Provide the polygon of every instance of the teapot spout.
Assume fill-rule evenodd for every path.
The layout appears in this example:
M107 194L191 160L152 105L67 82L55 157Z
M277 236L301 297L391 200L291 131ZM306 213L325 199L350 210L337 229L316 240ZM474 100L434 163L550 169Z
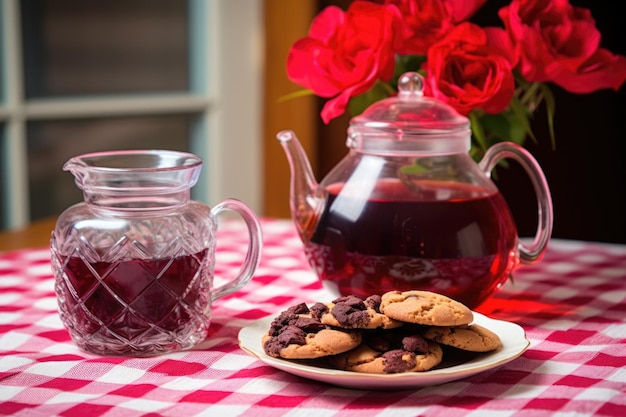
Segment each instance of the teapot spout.
M314 176L311 166L305 152L293 131L289 130L285 130L277 133L277 138L285 151L289 164L291 172L290 189L290 208L293 220L295 224L301 239L305 242L309 240L313 232L323 205L323 196L319 195L319 188Z

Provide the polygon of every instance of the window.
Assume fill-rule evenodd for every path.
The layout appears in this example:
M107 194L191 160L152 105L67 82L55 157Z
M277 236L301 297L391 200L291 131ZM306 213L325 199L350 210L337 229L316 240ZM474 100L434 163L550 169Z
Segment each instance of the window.
M192 192L194 198L211 205L227 197L240 198L258 211L260 206L261 126L260 119L262 30L260 0L191 0L185 1L147 0L4 0L0 5L1 30L0 35L0 228L18 227L40 218L56 215L82 198L69 173L61 171L63 163L72 156L93 151L116 149L162 148L189 151L200 155L205 161L202 178Z

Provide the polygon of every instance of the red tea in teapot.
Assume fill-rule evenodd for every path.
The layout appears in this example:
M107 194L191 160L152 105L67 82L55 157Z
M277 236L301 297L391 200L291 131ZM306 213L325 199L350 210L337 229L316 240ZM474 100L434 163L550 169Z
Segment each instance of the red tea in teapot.
M506 202L498 191L488 192L475 185L438 181L411 184L410 191L404 183L396 179L381 179L370 193L346 193L343 184L334 184L326 188L329 193L324 209L309 242L305 242L305 251L310 264L324 283L336 288L341 295L355 294L363 297L392 290L422 289L443 293L473 308L479 304L508 278L516 258L517 231Z
M309 262L324 284L336 293L344 295L351 293L363 296L394 290L422 289L438 292L458 300L473 308L483 302L503 284L517 265L537 263L543 255L551 234L553 221L551 197L546 179L537 161L525 148L513 142L499 142L489 147L478 162L472 158L472 122L446 103L424 94L425 79L417 72L408 72L398 77L398 94L375 102L350 120L346 140L349 151L318 184L303 148L292 130L283 130L276 135L286 154L291 171L290 194L291 214L304 245ZM507 204L490 178L492 170L505 158L519 163L533 184L537 203L538 227L533 243L529 246L519 241L516 228Z

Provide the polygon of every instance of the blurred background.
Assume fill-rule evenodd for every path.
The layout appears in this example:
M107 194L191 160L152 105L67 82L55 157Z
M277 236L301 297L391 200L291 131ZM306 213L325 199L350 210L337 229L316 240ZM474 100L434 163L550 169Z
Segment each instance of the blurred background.
M312 96L281 103L280 97L301 89L286 78L285 59L292 43L306 34L315 14L332 3L346 8L348 0L179 0L0 0L0 229L18 228L38 219L54 217L70 205L83 199L70 174L61 170L64 162L72 156L101 149L162 148L195 152L205 160L202 179L193 191L194 197L212 205L227 197L241 198L262 216L289 218L288 188L290 175L284 155L274 136L279 130L294 129L308 153L318 180L347 153L344 144L349 115L323 125L318 115L322 102ZM552 150L541 110L532 125L539 141L526 144L542 165L553 193L555 220L553 237L626 243L626 134L622 117L626 115L625 89L576 96L555 87L557 148ZM532 190L523 171L514 165L500 172L496 181L511 206L522 236L534 236L536 225L536 207ZM622 29L611 1L569 0L574 5L590 9L603 36L602 45L615 53L626 54ZM496 12L510 1L490 0L471 21L484 25L500 25Z
M260 211L262 186L261 117L263 45L262 0L184 0L0 0L0 228L17 228L37 219L53 217L72 204L82 200L82 193L74 184L72 175L61 169L70 157L87 152L121 149L168 149L190 151L204 158L202 176L194 191L194 198L214 204L230 195L246 200Z

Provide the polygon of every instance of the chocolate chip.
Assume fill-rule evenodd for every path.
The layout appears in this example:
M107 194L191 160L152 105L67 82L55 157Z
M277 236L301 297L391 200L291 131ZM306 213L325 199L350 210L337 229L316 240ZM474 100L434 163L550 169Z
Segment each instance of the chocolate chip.
M268 338L264 345L264 349L267 354L274 357L278 357L281 350L291 344L295 344L302 345L306 344L306 333L301 329L292 325L290 325L283 328L279 335Z
M319 320L324 314L328 312L328 308L325 304L318 302L317 302L310 308L311 316L314 318Z
M370 317L366 310L368 310L363 300L356 296L351 295L345 296L333 300L334 305L331 311L332 314L342 327L352 328L361 326L365 326L370 322Z
M403 338L402 341L402 346L404 350L421 354L424 354L428 352L428 345L426 341L422 337L418 335L411 335Z
M294 314L305 314L309 313L309 309L305 303L301 303L296 305L292 306L287 309L287 312Z
M391 343L387 340L385 338L378 336L371 336L373 337L368 337L366 340L366 344L373 349L378 351L381 352L385 352L391 349Z
M367 297L364 302L367 308L374 310L378 313L380 313L381 296L379 295L372 295L368 297Z
M332 310L332 314L341 326L351 328L365 326L369 323L370 317L365 309L357 309L348 304L338 303L333 306Z
M307 317L299 317L294 324L294 326L302 330L306 333L316 333L320 331L326 327L326 326L316 319Z
M303 330L295 326L287 326L276 339L285 346L292 344L304 345L306 342L306 332Z
M346 296L340 297L334 300L333 301L334 304L340 304L347 305L356 309L361 310L365 310L366 308L364 301L364 300L356 296L352 295L350 295Z
M287 311L283 311L276 317L275 317L270 325L269 334L271 336L276 336L281 333L284 328L295 323L299 317L298 315L291 313Z
M382 369L386 373L399 373L407 371L415 367L416 365L416 357L414 353L405 351L400 349L396 349L385 353L382 355L384 368Z

